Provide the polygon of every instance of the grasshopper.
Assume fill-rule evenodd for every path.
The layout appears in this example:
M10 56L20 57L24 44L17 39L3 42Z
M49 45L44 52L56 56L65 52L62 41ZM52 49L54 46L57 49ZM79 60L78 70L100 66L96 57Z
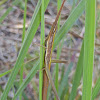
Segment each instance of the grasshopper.
M55 36L57 27L57 22L59 18L61 11L64 5L65 0L63 0L63 2L57 15L55 21L54 20L52 27L51 25L51 29L47 38L45 42L46 46L45 56L44 60L45 58L45 70L43 72L43 83L44 81L43 86L43 93L42 91L43 95L42 99L43 97L43 100L46 100L47 96L47 93L49 81L50 81L50 83L51 85L57 100L60 100L57 93L55 86L50 73L51 61L52 54L54 41Z

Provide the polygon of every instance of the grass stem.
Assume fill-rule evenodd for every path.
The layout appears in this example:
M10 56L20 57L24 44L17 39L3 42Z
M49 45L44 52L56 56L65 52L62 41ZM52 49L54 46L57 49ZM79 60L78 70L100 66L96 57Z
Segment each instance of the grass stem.
M85 24L85 28L84 43L84 60L83 75L83 85L82 96L82 100L91 100L92 88L92 76L93 72L94 60L94 48L95 32L96 24L94 23L96 23L95 19L96 13L96 0L91 0L93 1L89 0L85 0L86 15Z

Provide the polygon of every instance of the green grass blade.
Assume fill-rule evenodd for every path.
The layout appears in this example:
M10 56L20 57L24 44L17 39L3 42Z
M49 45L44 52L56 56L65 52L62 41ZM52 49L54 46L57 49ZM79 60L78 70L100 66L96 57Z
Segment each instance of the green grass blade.
M61 0L57 0L57 11L58 13L61 6ZM60 16L58 20L58 25L57 30L61 29L60 28Z
M9 7L6 11L0 18L0 23L4 22L3 21L13 9L12 7Z
M63 65L62 64L61 74L61 78L59 84L61 83L64 77L65 70L65 66Z
M28 100L28 99L27 95L23 92L22 96L23 95L24 100Z
M62 95L65 88L67 88L68 83L67 85L68 81L68 76L70 72L72 67L73 67L73 63L72 61L69 65L67 70L61 83L59 86L59 90L58 94L61 99L61 95Z
M95 98L98 94L100 90L100 77L99 77L96 83L94 88L93 89L92 96L92 100L96 99Z
M22 43L24 41L25 33L26 27L25 29L26 22L26 18L27 6L27 0L25 0L25 6L24 11L23 24L23 30L22 39ZM20 85L21 85L23 81L23 77L24 65L22 65L20 71ZM20 100L22 100L22 92L19 97Z
M95 25L96 21L95 23L96 9L96 0L91 0L93 1L89 0L85 0L86 14L85 24L85 28L84 43L84 60L83 75L83 85L82 96L82 100L91 100L92 88L92 78L94 62L94 48L95 32L95 27L96 29Z
M12 70L13 69L9 70L0 74L0 78L8 74L12 71Z
M24 41L25 33L26 28L25 27L26 19L27 7L27 0L25 0L25 6L24 11L24 15L23 20L24 18L23 23L23 32L22 37L22 41Z
M55 86L57 91L59 91L58 88L59 83L58 85L59 82L58 79L59 72L59 68L58 63L56 63L55 68ZM60 43L57 49L57 59L61 58L60 57L62 48L64 43L64 38L61 43L61 45ZM56 100L56 98L54 99Z
M25 66L21 66L20 73L20 86L22 84L23 80L23 72L24 68L23 67ZM22 100L22 92L19 97L19 100Z
M42 90L43 76L43 71L41 69L43 68L44 64L44 59L45 49L42 47L40 47L40 69L41 71L39 73L39 100L42 100ZM45 33L44 28L45 30L44 16L44 0L42 0L41 13L41 32L40 41L40 45L46 46L45 45L44 43L45 39Z
M12 86L18 72L20 68L20 67L24 60L24 56L25 57L29 47L32 41L35 34L40 23L41 18L40 20L41 13L40 10L41 5L41 1L39 1L34 12L34 14L32 18L31 22L26 33L25 38L22 45L20 52L15 65L14 69L11 74L5 89L1 98L1 100L6 100L8 94ZM44 8L46 9L47 6L49 2L49 0L45 0L45 4Z
M70 10L73 10L76 4L76 0L73 0L73 1L72 9Z
M0 78L12 72L13 68L9 70L0 74ZM28 65L30 61L33 61L38 59L40 57L35 57L37 58L32 59L27 62L21 65L26 65L26 67L28 62Z
M0 18L0 23L4 22L3 21L14 8L13 7L9 7L6 11ZM12 5L16 5L21 1L19 0L14 0L16 1L12 2Z
M79 59L77 65L74 77L72 89L70 95L69 100L74 100L77 92L77 89L79 85L82 75L83 70L83 66L84 52L84 39L82 45Z
M80 16L83 12L85 8L85 2L86 1L82 0L80 2L74 10L73 10L64 24L57 33L55 37L54 46L54 48L58 45L61 40L70 29L73 25L75 22Z
M39 60L38 60L31 70L27 76L27 77L21 85L15 95L13 99L14 100L16 100L16 98L25 88L32 79L37 72L38 69L39 71Z

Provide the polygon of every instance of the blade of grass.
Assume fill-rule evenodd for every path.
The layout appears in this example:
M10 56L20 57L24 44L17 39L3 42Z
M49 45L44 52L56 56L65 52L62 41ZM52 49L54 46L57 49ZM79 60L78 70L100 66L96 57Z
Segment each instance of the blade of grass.
M35 34L40 23L40 17L41 13L40 10L41 4L41 0L38 2L38 3L34 12L34 15L32 17L31 22L26 33L25 38L23 42L22 46L20 50L20 52L17 59L16 63L14 67L14 69L11 74L5 89L2 96L1 95L1 100L6 100L8 94L12 86L18 72L23 61L24 61L24 57L25 57L29 47L32 41ZM44 8L46 9L47 6L49 2L49 0L45 0L45 4Z
M61 0L57 0L57 11L58 13L61 5ZM60 27L60 16L58 20L58 26L57 28L59 31Z
M13 68L9 70L0 74L0 78L10 73L11 71L12 73ZM38 59L40 57L35 57L35 58L28 61L21 65L24 65L30 62Z
M59 90L58 94L61 100L61 95L62 95L65 88L65 87L69 86L67 85L68 81L68 76L70 72L72 67L73 67L73 63L72 61L69 65L67 70L61 83L59 86Z
M96 11L96 0L91 0L93 1L89 0L85 0L86 14L85 24L85 28L84 43L84 60L83 75L83 83L82 96L82 100L91 100L92 88L92 78L94 62L94 50L95 30L96 26L95 28L96 23L95 20L96 13L95 15Z
M59 83L60 85L64 77L65 70L65 66L63 64L61 71L61 78Z
M45 39L45 34L44 27L45 29L44 16L44 0L42 0L41 11L41 32L40 41L40 45L46 46L45 45L44 43ZM41 70L39 73L39 100L42 100L42 90L43 76L43 71ZM43 68L44 64L44 59L45 49L42 47L40 47L40 69L42 69Z
M55 68L55 73L56 71L55 76L55 85L57 92L58 90L58 84L59 84L58 80L58 76L59 68L58 63L56 63ZM60 57L61 52L64 42L64 38L59 46L58 45L57 52L57 59L61 58ZM56 100L56 98L54 99ZM60 48L59 49L59 47L60 47Z
M28 98L26 94L25 93L21 94L23 95L24 100L28 100Z
M94 88L93 89L92 96L92 100L96 99L95 98L98 94L100 90L100 77L99 77L96 83Z
M6 75L12 71L12 70L12 69L5 72L0 74L0 78Z
M24 89L32 79L37 72L37 71L39 68L39 60L38 60L31 70L27 76L27 77L21 85L15 95L13 99L11 100L16 100L16 98Z
M8 15L13 9L14 11L14 8L13 7L9 7L6 11L0 18L0 25L3 21ZM12 5L16 5L21 1L19 0L14 0L16 1L12 2Z
M6 11L0 18L0 23L4 22L3 21L13 9L12 7L9 7Z
M61 96L61 100L70 100L68 99L69 97L69 93L68 88L69 90L69 85L67 81L65 88L66 87L64 90L62 95Z
M70 10L73 10L76 4L76 0L73 0L73 1L72 9Z
M84 41L83 41L80 54L80 57L79 57L76 69L73 81L73 84L72 89L70 95L69 100L74 100L77 92L77 89L79 85L82 75L83 70L83 66L84 52Z
M64 64L62 67L61 77L59 85L60 84L61 84L62 81L64 77L65 73L66 70L64 69L66 69ZM66 100L64 99L66 92L67 90L68 92L68 83L66 83L66 87L63 92L63 93L60 98L62 100Z
M25 6L24 11L23 24L23 32L22 36L22 40L23 42L25 37L25 33L26 27L25 29L26 19L27 7L27 0L25 0Z
M64 24L56 34L54 44L54 48L58 45L61 40L70 29L72 27L75 22L83 12L85 8L85 2L86 1L82 0L80 2L74 10L73 10L68 18Z
M27 0L25 0L25 5L24 12L23 25L23 30L22 39L22 43L24 41L25 33L26 27L25 29L26 19L27 6ZM22 65L20 71L20 86L22 84L23 80L23 75L24 65ZM22 92L19 97L19 100L22 100Z

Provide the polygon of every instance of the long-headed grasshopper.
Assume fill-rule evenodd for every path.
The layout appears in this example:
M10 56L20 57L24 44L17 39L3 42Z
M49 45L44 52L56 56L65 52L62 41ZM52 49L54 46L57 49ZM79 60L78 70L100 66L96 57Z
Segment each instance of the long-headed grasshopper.
M52 26L48 36L45 42L46 46L47 50L46 48L45 57L45 67L46 67L44 71L43 72L43 100L46 100L47 96L47 93L49 81L50 81L51 85L57 100L60 100L57 93L55 86L50 73L51 62L51 58L53 49L53 45L56 32L57 26L57 22L60 15L62 9L64 5L65 0L63 0L63 2L58 13L54 22Z

